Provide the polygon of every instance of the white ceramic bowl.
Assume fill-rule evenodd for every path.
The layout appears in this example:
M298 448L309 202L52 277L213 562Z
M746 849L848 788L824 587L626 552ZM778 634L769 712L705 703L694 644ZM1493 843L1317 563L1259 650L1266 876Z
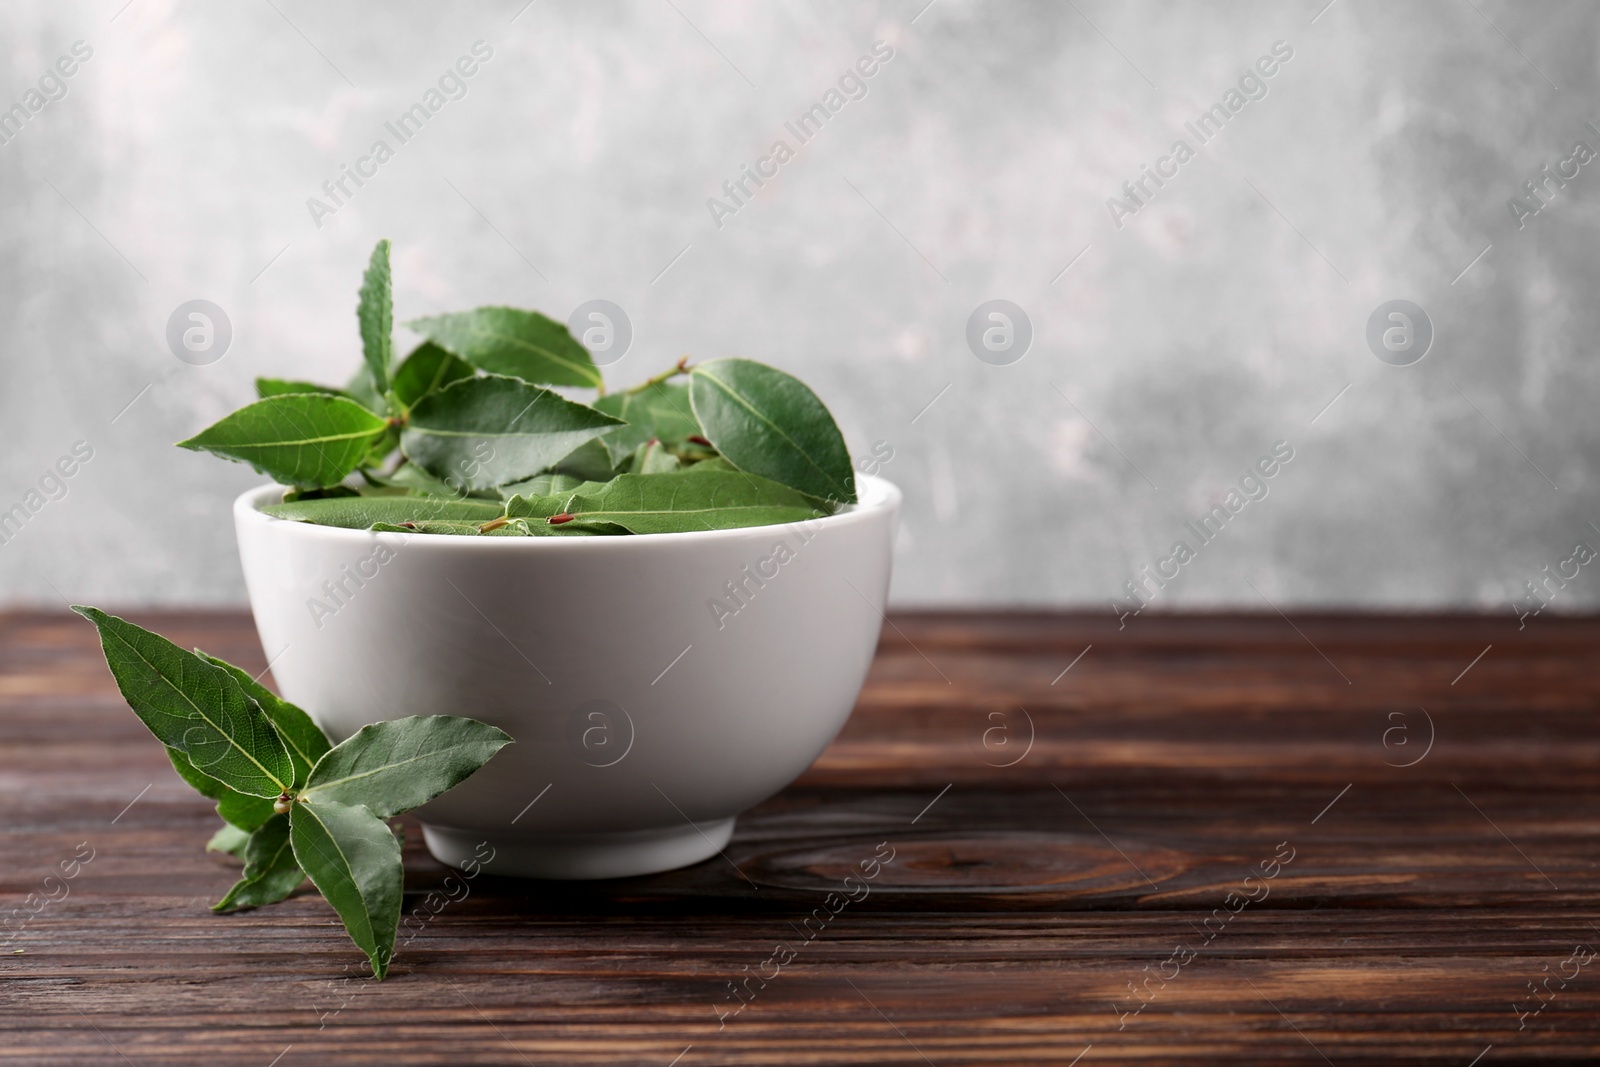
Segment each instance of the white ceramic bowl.
M502 727L516 739L472 778L419 811L428 848L440 861L458 866L493 849L492 873L547 878L607 878L661 871L707 859L728 842L737 815L783 788L810 765L845 723L873 657L889 583L900 492L883 479L859 476L860 504L808 523L709 532L584 538L482 538L347 530L271 518L257 508L282 498L279 486L247 491L233 505L241 559L258 632L283 696L306 709L336 742L374 721L440 712L468 716Z

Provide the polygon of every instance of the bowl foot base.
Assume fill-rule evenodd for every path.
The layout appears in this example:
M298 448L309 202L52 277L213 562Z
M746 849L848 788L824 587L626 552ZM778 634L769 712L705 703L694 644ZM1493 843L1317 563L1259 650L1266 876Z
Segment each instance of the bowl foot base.
M488 873L499 876L565 880L607 879L650 874L695 864L716 855L729 841L735 824L734 818L692 825L613 833L501 837L488 832L422 824L423 835L430 853L444 865L460 868L475 861ZM492 847L492 859L485 863L482 859Z

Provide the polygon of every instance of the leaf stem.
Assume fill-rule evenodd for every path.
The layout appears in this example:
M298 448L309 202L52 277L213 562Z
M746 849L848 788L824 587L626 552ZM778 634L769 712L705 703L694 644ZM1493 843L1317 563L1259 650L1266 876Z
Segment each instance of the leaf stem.
M673 367L666 371L651 377L635 386L623 391L622 395L633 395L669 380L681 374L687 374L692 369L688 362L689 356L684 354Z

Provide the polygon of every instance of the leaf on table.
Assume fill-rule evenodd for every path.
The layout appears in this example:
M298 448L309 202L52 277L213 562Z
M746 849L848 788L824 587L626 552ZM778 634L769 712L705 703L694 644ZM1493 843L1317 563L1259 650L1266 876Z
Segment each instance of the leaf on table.
M273 693L239 667L197 649L196 654L227 671L247 694L256 701L287 747L295 769L293 790L303 786L312 767L332 746L325 734L305 711Z
M573 523L611 522L637 534L726 529L796 522L827 514L797 491L765 478L740 472L709 472L695 476L671 475L621 475L593 492L579 492L565 503Z
M475 372L472 366L448 351L431 342L424 342L411 352L394 371L392 389L394 397L407 410L425 396L461 379L475 376Z
M420 400L411 411L409 422L402 435L402 448L408 459L447 484L482 490L533 476L618 423L614 418L513 377L493 375L460 380Z
M301 797L315 806L330 800L344 804L363 804L381 818L402 814L438 796L475 772L512 739L504 731L473 719L447 715L406 717L367 725L326 754L316 766Z
M503 514L500 502L468 499L457 500L414 496L381 496L302 501L261 506L262 513L276 518L353 529L367 530L377 523L398 524L410 521L431 521L444 520L486 522Z
M404 325L478 368L492 374L512 376L532 384L600 387L603 379L589 352L572 336L566 325L536 312L493 306L462 312L410 320Z
M655 438L670 446L679 444L689 437L703 432L693 413L688 386L681 383L663 381L636 391L610 394L597 398L593 404L596 409L625 421L627 425L612 431L599 439L609 454L612 466L620 466L641 445Z
M225 670L151 632L95 608L75 605L72 609L96 625L109 668L129 706L161 742L185 754L195 770L251 797L277 797L293 783L293 766L288 751L264 712Z
M198 770L187 755L178 749L168 746L166 750L175 772L188 784L203 796L216 802L216 813L228 823L244 833L252 832L274 814L272 798L242 794Z
M193 437L179 443L179 447L206 451L248 464L285 485L315 487L335 485L354 470L387 430L387 422L352 399L325 394L287 394L259 400L230 414Z
M211 909L219 912L259 907L276 903L288 897L305 881L306 876L296 860L290 840L290 820L288 815L276 814L249 836L243 848L244 869L240 878Z
M771 479L814 497L837 502L855 503L854 471L842 434L822 401L806 385L788 374L750 360L728 358L695 365L689 378L692 407L707 439L739 469Z
M390 266L390 241L382 238L374 248L360 288L357 312L365 364L378 393L386 393L389 389L392 359L392 340L393 318Z
M289 816L291 845L295 861L340 916L350 937L367 955L376 978L383 979L392 956L395 934L399 919L403 889L403 873L400 844L385 822L364 806L345 805L327 798L314 802L296 801Z
M206 846L206 851L231 855L242 860L245 847L251 836L250 832L226 822L212 835Z

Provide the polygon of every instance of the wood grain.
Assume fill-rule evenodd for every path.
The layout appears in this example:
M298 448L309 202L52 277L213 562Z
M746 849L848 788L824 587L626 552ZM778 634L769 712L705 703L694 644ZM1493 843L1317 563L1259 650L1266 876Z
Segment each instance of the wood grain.
M371 983L328 906L310 894L257 913L210 915L233 871L201 848L215 817L177 778L114 690L87 623L63 614L0 615L0 917L42 889L44 876L85 841L95 855L0 955L0 1062L35 1064L750 1064L1443 1063L1593 1062L1600 1053L1600 958L1578 967L1573 946L1600 947L1600 676L1595 659L1600 620L1541 618L1520 632L1508 616L1141 616L1121 629L1106 615L894 615L853 719L805 777L743 818L725 859L649 878L580 885L481 879L414 929L384 984ZM265 663L246 615L134 615L143 624L259 671ZM409 912L446 878L410 833L406 853ZM885 841L895 852L860 900L823 903Z

